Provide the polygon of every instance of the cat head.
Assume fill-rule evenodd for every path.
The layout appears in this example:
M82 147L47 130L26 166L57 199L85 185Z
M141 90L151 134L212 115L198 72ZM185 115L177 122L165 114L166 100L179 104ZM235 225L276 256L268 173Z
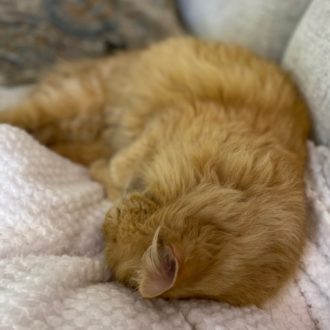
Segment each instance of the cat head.
M287 206L281 208L276 196L247 196L243 192L210 184L200 184L168 204L160 203L153 198L143 194L132 194L111 209L107 215L104 227L106 242L106 258L116 279L137 289L144 298L160 297L173 298L186 298L195 297L216 299L238 305L253 304L260 305L277 291L295 267L302 246L300 229L284 225L290 215L286 213ZM269 222L260 221L261 217L268 217Z

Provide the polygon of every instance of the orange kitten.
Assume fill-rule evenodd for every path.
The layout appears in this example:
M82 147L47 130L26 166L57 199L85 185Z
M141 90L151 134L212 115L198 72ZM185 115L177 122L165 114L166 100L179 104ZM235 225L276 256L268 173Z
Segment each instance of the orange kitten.
M104 227L106 246L106 259L116 279L137 288L143 297L206 297L238 305L253 304L261 305L278 291L293 273L297 266L304 245L306 220L303 177L306 154L305 144L309 129L309 120L304 102L290 78L276 66L239 47L180 37L157 44L146 50L122 54L112 58L61 65L42 80L27 99L13 109L0 113L0 122L7 122L24 128L57 152L74 160L91 166L91 174L104 185L110 197L117 200L106 216Z

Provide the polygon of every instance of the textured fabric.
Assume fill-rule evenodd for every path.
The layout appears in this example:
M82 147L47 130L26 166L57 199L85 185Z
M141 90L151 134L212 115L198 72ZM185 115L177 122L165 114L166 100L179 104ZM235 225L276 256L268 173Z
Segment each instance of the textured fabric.
M191 30L199 36L217 40L233 42L237 43L252 49L261 55L279 61L285 48L287 41L291 34L299 19L305 10L311 0L230 0L209 0L205 1L195 0L178 0L181 10L182 15Z
M69 59L78 57L103 55L117 49L139 47L170 35L181 34L181 28L176 16L172 0L67 0L0 0L0 84L5 85L22 83L35 79L40 71L59 59Z
M132 330L159 329L194 329L201 330L222 329L239 330L243 329L306 330L316 329L326 330L330 329L330 179L330 153L328 149L310 144L310 175L308 179L307 193L313 216L312 228L305 256L296 280L291 282L278 299L262 310L255 308L236 308L216 302L203 300L167 301L161 299L144 300L135 292L114 282L106 283L110 275L102 261L103 246L101 228L104 215L110 204L104 197L102 187L90 179L86 169L58 156L39 144L23 130L0 124L0 329L120 329ZM22 94L12 90L0 90L0 103L15 102Z
M311 110L311 114L314 122L314 134L317 142L330 146L330 49L330 2L327 0L314 0L305 15L290 42L283 61L284 66L293 74L308 102Z

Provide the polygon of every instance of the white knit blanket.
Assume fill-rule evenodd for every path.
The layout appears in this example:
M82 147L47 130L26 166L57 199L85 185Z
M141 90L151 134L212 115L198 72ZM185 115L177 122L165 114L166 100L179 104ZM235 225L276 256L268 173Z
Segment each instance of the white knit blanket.
M111 204L104 198L102 187L90 179L87 170L47 150L22 130L5 125L0 125L0 329L133 329L202 329L273 329L279 330L330 329L330 151L323 147L316 147L310 142L310 176L307 180L307 195L310 203L312 216L309 241L297 278L288 285L279 298L262 310L255 308L236 308L217 302L204 300L168 301L160 299L144 300L135 292L115 282L108 282L109 274L102 264L102 239L101 226L105 212ZM19 97L16 92L5 92L0 90L0 103Z

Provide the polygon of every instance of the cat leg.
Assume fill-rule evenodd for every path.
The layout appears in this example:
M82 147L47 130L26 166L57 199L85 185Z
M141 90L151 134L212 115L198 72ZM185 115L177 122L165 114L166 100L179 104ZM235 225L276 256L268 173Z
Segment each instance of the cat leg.
M102 184L104 188L109 199L114 200L115 200L121 196L122 190L119 188L115 187L115 186L112 182L109 173L109 160L105 159L100 159L96 161L90 166L90 174L92 178Z
M150 157L154 148L155 138L154 131L150 131L150 130L128 146L117 153L111 160L103 159L96 162L91 165L90 170L91 176L97 181L98 181L104 185L109 198L114 199L119 197L123 194L135 191L144 191L144 186L142 178L142 168L145 163Z
M109 157L109 150L105 144L100 141L88 143L61 143L55 144L50 146L51 149L62 156L68 158L74 162L79 163L86 166L89 166L97 160L102 158Z
M85 61L87 62L69 64L63 65L56 69L38 84L34 88L29 95L16 105L0 112L0 123L5 123L20 127L32 133L37 131L42 127L71 118L77 115L92 115L97 112L101 111L105 101L105 94L100 71L94 61Z
M135 180L134 174L136 174L137 170L137 163L130 163L128 159L126 159L126 155L119 152L119 154L115 155L113 159L109 160L107 159L100 159L93 163L90 167L90 171L91 177L103 185L105 189L107 195L109 199L114 200L122 196L127 190L131 190L130 187L130 183Z

